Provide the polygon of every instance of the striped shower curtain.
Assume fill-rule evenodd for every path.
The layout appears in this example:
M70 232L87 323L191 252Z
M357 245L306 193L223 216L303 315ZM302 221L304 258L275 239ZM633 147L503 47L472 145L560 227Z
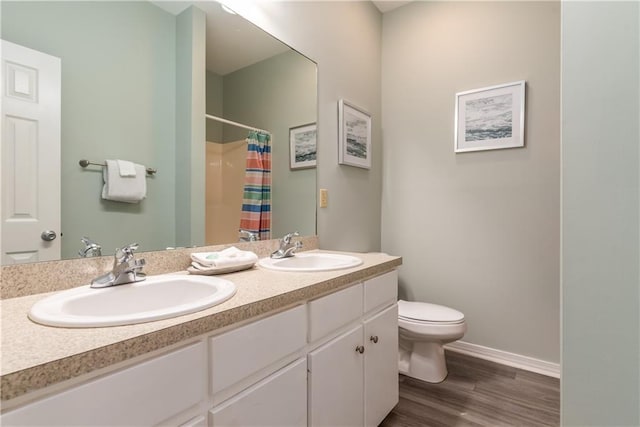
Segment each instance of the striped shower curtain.
M253 131L247 137L248 147L246 165L242 210L241 214L240 229L255 233L259 236L260 240L270 240L271 208L271 196L270 192L271 182L271 159L270 134Z

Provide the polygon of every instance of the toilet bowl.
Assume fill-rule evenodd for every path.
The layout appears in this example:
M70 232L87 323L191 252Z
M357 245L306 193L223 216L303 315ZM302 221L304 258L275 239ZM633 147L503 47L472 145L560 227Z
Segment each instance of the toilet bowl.
M411 302L400 300L398 304L399 344L399 373L431 383L438 383L443 381L448 373L445 360L443 345L457 340L463 337L467 329L463 313L441 305L419 302Z

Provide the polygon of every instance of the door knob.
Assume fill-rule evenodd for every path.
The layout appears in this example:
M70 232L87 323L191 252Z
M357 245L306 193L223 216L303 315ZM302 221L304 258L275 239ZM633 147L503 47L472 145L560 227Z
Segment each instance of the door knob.
M55 231L49 230L44 230L41 235L41 239L45 241L52 241L56 239L57 235Z

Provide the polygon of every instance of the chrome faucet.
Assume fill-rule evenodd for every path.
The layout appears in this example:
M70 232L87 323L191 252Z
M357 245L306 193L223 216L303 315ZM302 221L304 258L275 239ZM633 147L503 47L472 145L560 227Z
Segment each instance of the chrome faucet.
M249 230L240 229L239 232L240 238L239 236L239 241L242 242L252 242L260 240L259 238L259 234L255 232L247 231Z
M272 253L270 257L276 259L290 257L294 256L294 252L302 247L303 245L301 241L296 241L294 245L292 242L292 238L300 235L297 231L293 233L289 233L283 237L280 241L280 246L278 250Z
M142 281L146 279L146 275L140 271L146 263L144 259L135 259L133 252L138 249L138 243L133 243L120 249L116 249L112 271L107 273L92 280L90 287L95 288L101 288Z
M84 236L80 241L86 246L78 251L78 255L83 258L90 257L97 257L102 256L101 251L101 246L97 243L88 237Z

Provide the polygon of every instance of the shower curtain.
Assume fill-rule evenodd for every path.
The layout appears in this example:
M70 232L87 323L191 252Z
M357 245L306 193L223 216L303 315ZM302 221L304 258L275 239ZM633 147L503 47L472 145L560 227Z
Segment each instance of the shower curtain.
M247 136L247 153L242 210L241 214L240 229L257 234L261 240L270 240L271 206L271 196L270 192L271 182L271 159L270 134L253 131Z

